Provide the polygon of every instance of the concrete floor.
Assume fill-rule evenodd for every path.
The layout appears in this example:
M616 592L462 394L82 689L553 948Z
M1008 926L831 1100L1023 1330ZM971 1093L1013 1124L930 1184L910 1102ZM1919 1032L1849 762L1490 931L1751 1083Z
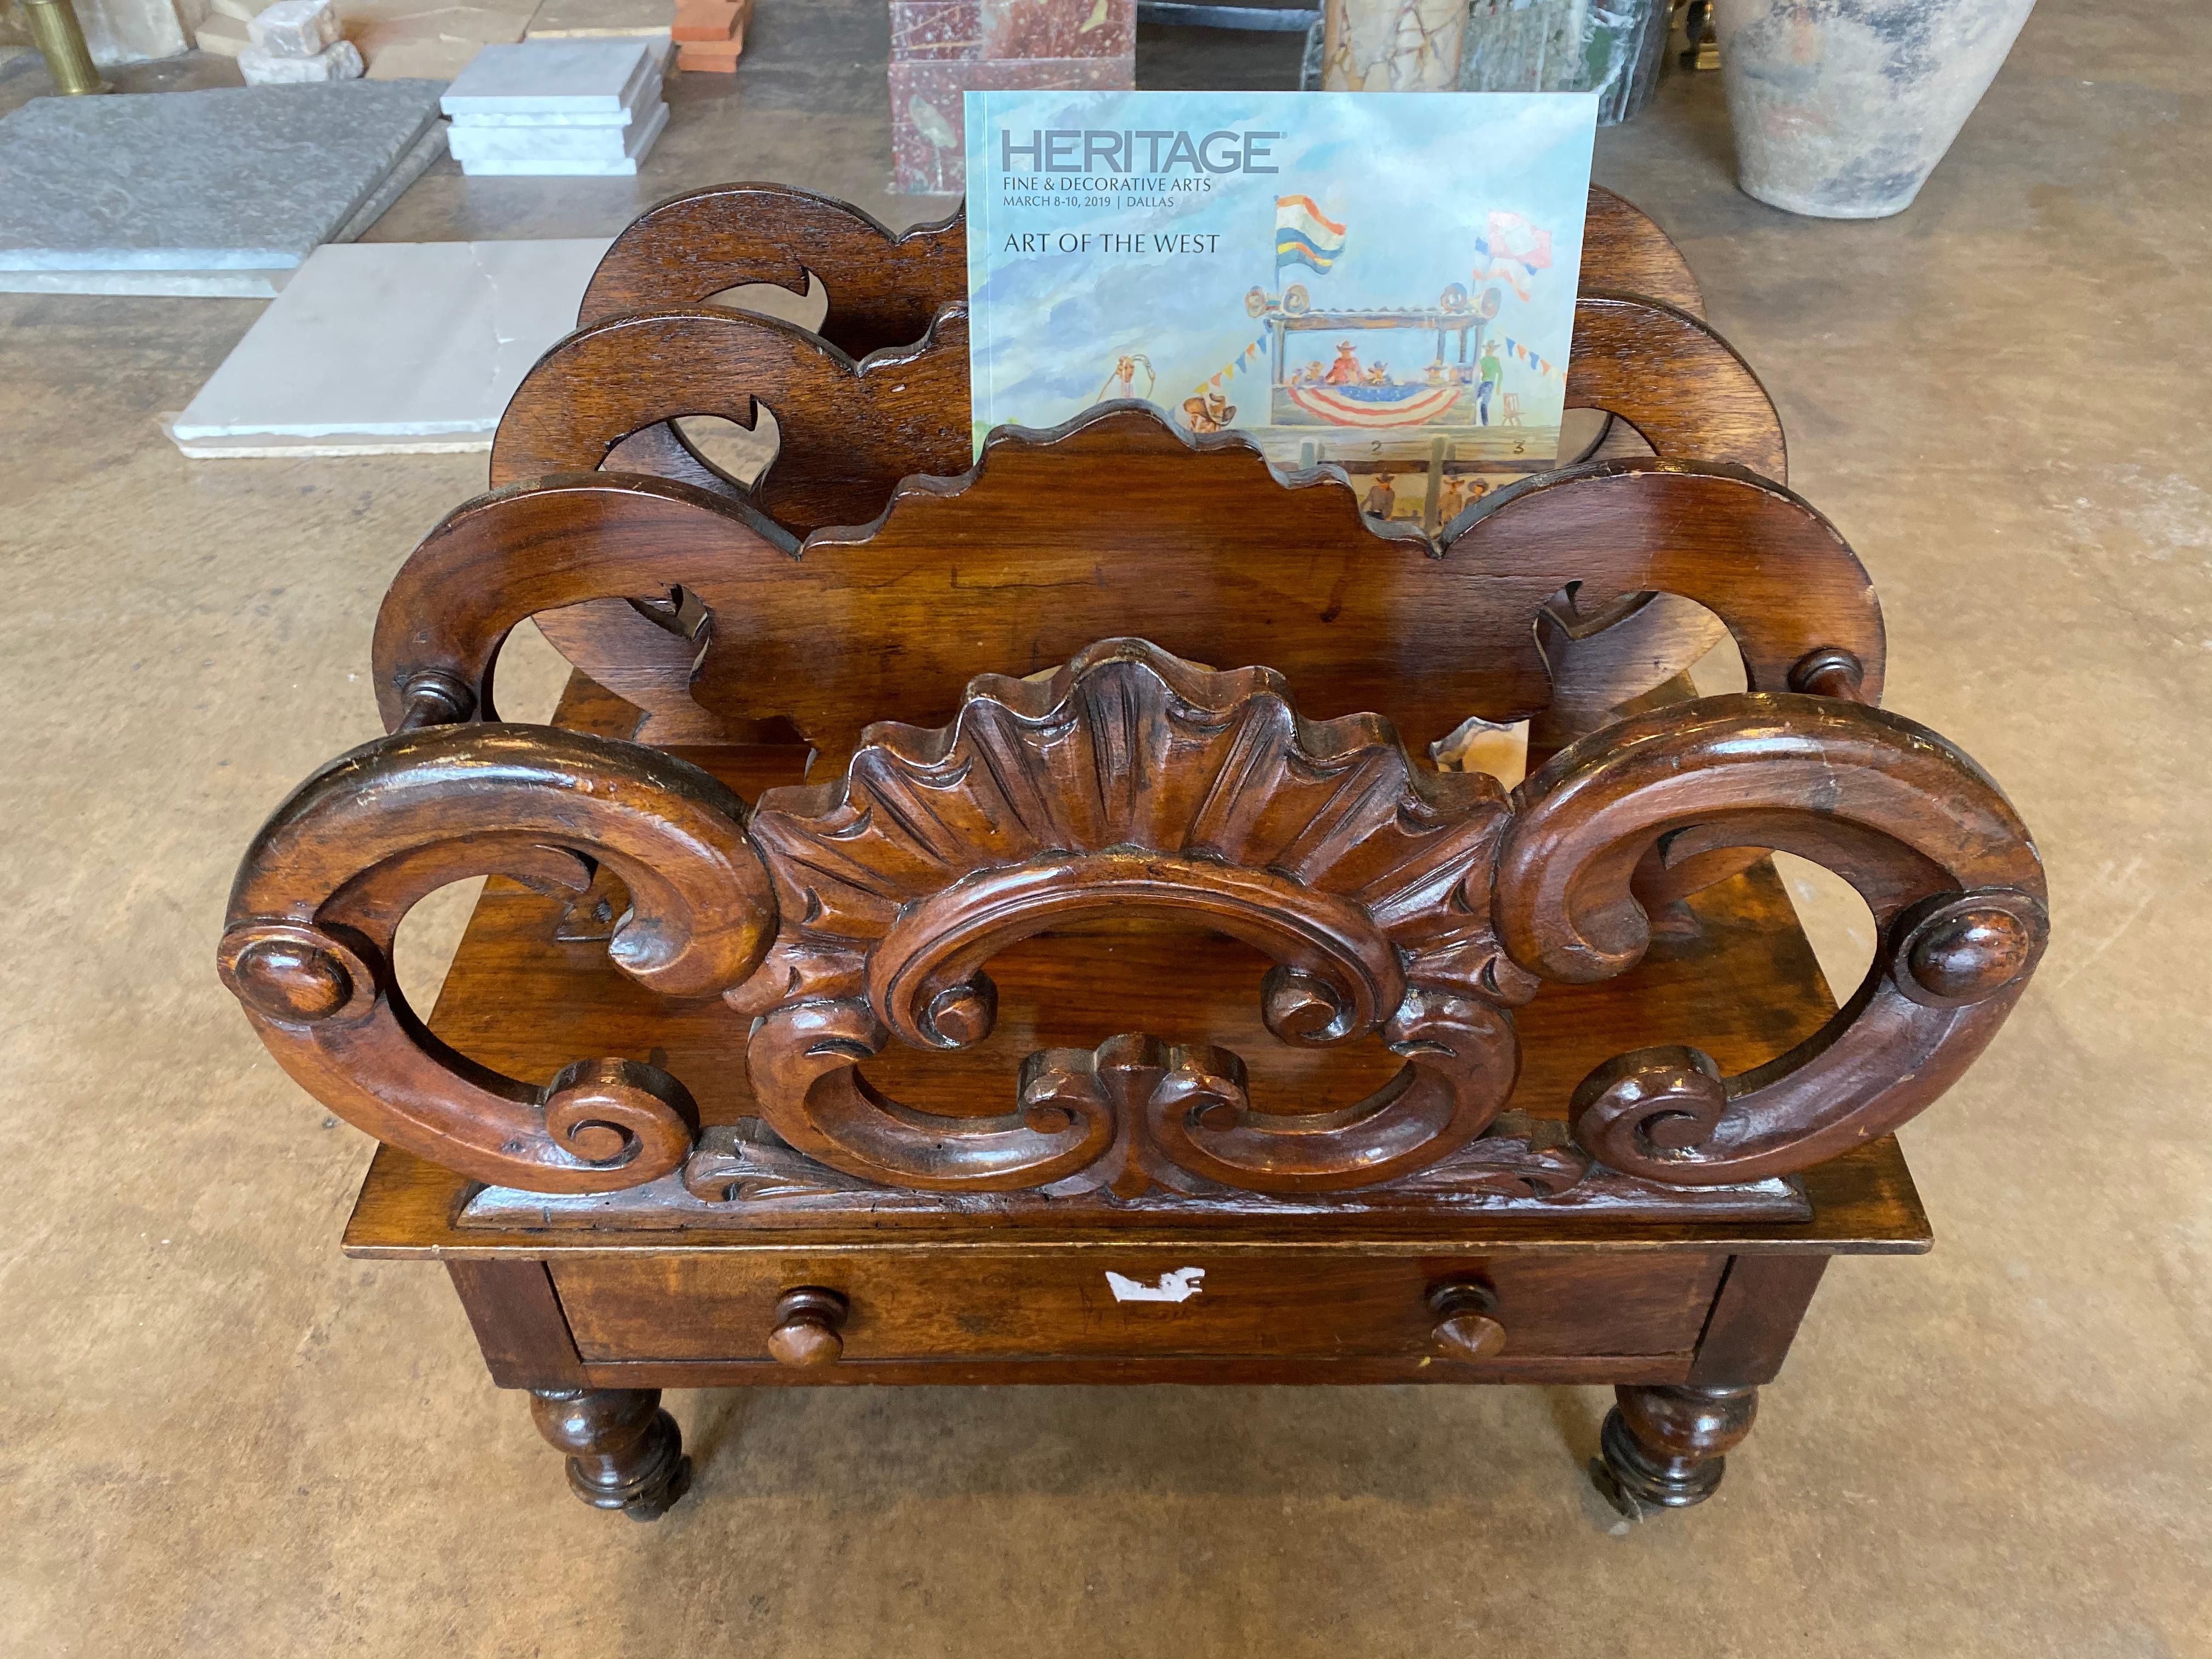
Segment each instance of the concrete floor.
M518 1399L491 1389L442 1273L422 1265L346 1263L335 1244L369 1144L308 1103L260 1052L209 966L232 865L262 815L310 768L377 729L363 674L375 602L415 539L483 482L481 457L187 463L158 434L254 319L252 301L0 297L0 552L8 580L4 1021L0 1482L0 1651L11 1655L1377 1654L2149 1656L2212 1654L2212 450L2202 389L2212 380L2212 114L2201 88L2212 12L2150 0L2044 0L1996 85L1913 210L1881 224L1795 220L1735 192L1717 77L1673 76L1654 112L1600 139L1598 173L1680 238L1724 330L1762 373L1790 423L1796 487L1834 518L1876 577L1891 627L1890 703L1956 738L2005 783L2048 855L2057 933L2043 972L1990 1056L1905 1139L1942 1239L1932 1258L1839 1262L1718 1498L1694 1513L1626 1531L1583 1489L1605 1395L1594 1389L781 1391L672 1395L701 1467L696 1497L649 1528L577 1506ZM467 180L443 163L377 228L380 239L609 234L658 197L721 178L784 178L911 220L936 205L888 200L878 3L764 0L745 75L674 82L678 118L638 180ZM1203 79L1203 62L1147 47L1147 77Z

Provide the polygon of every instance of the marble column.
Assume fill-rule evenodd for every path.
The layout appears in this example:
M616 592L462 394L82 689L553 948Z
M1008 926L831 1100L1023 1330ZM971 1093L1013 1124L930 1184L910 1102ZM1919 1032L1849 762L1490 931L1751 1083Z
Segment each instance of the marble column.
M1466 0L1327 0L1322 89L1331 91L1378 92L1437 91L1457 89L1466 14Z

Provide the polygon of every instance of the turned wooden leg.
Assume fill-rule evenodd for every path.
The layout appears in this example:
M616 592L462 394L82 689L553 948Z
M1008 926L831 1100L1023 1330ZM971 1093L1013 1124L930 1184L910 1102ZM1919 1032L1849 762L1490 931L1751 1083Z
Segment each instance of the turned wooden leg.
M621 1510L639 1522L657 1519L689 1490L691 1461L682 1450L680 1431L672 1416L659 1407L659 1389L532 1389L532 1416L543 1437L566 1454L568 1482L578 1497L594 1508Z
M1601 1459L1592 1464L1591 1475L1601 1493L1625 1515L1638 1520L1655 1510L1686 1508L1708 1498L1723 1480L1726 1453L1747 1437L1756 1415L1758 1389L1752 1386L1622 1386L1616 1387L1617 1404L1605 1419L1601 1435Z

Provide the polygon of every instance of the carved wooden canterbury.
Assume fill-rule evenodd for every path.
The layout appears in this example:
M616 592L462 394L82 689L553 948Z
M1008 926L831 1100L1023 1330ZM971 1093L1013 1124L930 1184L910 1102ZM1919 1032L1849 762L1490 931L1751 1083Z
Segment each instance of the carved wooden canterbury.
M1626 204L1597 191L1567 400L1625 420L1656 453L1534 474L1427 534L1367 520L1340 471L1279 472L1242 434L1185 435L1140 404L1108 405L1044 434L1001 428L963 477L969 442L957 219L897 237L840 204L747 185L664 204L617 242L573 334L536 366L501 425L491 493L454 510L407 562L379 615L373 667L388 736L332 763L276 810L240 867L219 965L272 1054L315 1097L374 1135L487 1184L493 1211L580 1203L626 1215L963 1208L1188 1216L1224 1205L1352 1214L1465 1202L1702 1215L1802 1213L1790 1176L1895 1127L1949 1086L2019 999L2045 941L2043 876L2029 836L1993 783L1937 735L1879 708L1885 636L1866 574L1834 527L1786 488L1781 426L1755 376L1705 324L1680 255ZM1820 1032L1740 1076L1686 1046L1636 1048L1591 1073L1562 1127L1514 1113L1519 1008L1544 988L1621 975L1644 955L1653 915L1777 848L1826 864L1867 899L1883 941L1869 976ZM400 920L433 889L485 872L608 901L612 966L660 997L721 1001L758 1117L706 1126L683 1079L638 1055L579 1054L542 1086L497 1073L447 1047L406 1005L391 967ZM1365 1097L1270 1093L1231 1047L1129 1030L1091 1049L1041 1048L960 1114L904 1104L875 1076L892 1045L927 1057L983 1043L998 1012L991 960L1028 937L1107 920L1159 921L1240 939L1273 963L1249 989L1275 1042L1395 1056L1396 1073ZM814 782L739 795L664 747L498 720L491 671L508 630L535 615L571 659L638 708L654 744L805 740ZM1583 681L1616 620L1657 594L1702 611L1649 690L1726 629L1751 690L1613 719L1620 696ZM1518 789L1419 761L1468 719L1538 721L1559 749ZM774 407L783 448L750 490L707 468L672 422L702 412L750 421ZM702 303L735 282L803 283L842 261L821 334Z
M270 820L240 870L222 968L272 1053L311 1092L374 1134L485 1182L548 1193L617 1190L687 1170L698 1121L681 1081L633 1059L581 1055L544 1090L487 1072L441 1046L403 1002L389 964L398 920L430 888L485 871L580 890L604 864L631 895L608 946L614 965L657 992L726 1001L765 1122L791 1149L851 1180L912 1191L1316 1194L1379 1187L1434 1169L1468 1147L1507 1103L1518 1066L1511 1011L1551 981L1593 981L1632 966L1649 939L1632 884L1647 857L1677 864L1732 845L1789 848L1840 870L1869 902L1885 940L1869 978L1822 1032L1765 1067L1730 1079L1691 1048L1641 1049L1600 1066L1576 1097L1570 1158L1527 1188L1564 1192L1598 1168L1675 1189L1753 1182L1799 1170L1897 1125L1938 1095L1988 1042L2031 973L2045 937L2041 871L2024 828L1973 764L1921 726L1852 702L1784 693L1716 697L1629 719L1572 745L1509 798L1491 778L1418 769L1376 715L1307 722L1269 670L1207 671L1137 641L1105 641L1043 682L980 677L945 728L874 726L838 781L765 793L755 811L684 761L610 738L507 725L444 725L371 743L309 781ZM1022 937L1100 914L1180 918L1249 941L1275 962L1255 992L1274 1035L1292 1044L1383 1042L1406 1062L1391 1083L1361 1101L1252 1100L1237 1054L1127 1035L1091 1051L1032 1054L996 1115L957 1118L908 1109L870 1085L865 1066L890 1042L945 1050L979 1041L994 1019L989 958ZM729 1154L712 1148L688 1184L710 1189Z
M1972 1062L2022 994L2046 938L2043 874L2029 836L1991 781L1937 735L1880 708L1887 641L1868 575L1837 527L1788 489L1782 427L1757 377L1711 327L1680 252L1633 207L1593 189L1565 403L1604 414L1582 462L1522 477L1443 522L1376 524L1339 468L1275 469L1244 434L1187 434L1144 404L1104 404L1048 432L1000 428L969 467L961 218L896 235L854 208L775 185L733 185L664 203L616 240L568 336L533 367L500 424L490 493L459 506L416 547L384 598L370 666L386 735L322 769L276 811L240 866L219 966L272 1055L328 1108L419 1159L379 1158L350 1232L360 1249L444 1256L500 1384L523 1388L585 1502L648 1519L682 1495L691 1468L657 1382L1613 1381L1595 1477L1632 1516L1710 1495L1832 1254L1925 1243L1893 1130ZM1826 1006L1771 872L1718 891L1772 848L1822 862L1865 897L1880 935L1871 969L1820 1030L1759 1064ZM441 1002L442 1042L407 1005L392 966L401 921L432 890L494 873L548 896L488 900ZM532 618L579 672L562 706L586 732L503 722L493 673L509 630ZM771 410L780 443L748 484L691 447L687 421ZM1516 789L1449 764L1477 725L1524 721L1533 774ZM715 304L735 284L822 284L829 306L816 332ZM1725 638L1741 657L1745 693L1692 699L1684 670Z

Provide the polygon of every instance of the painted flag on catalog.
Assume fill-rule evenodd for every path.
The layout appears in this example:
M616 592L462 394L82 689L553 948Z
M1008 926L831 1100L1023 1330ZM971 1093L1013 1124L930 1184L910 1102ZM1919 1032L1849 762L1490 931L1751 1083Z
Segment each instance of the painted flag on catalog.
M1534 270L1549 269L1552 262L1552 236L1549 229L1539 229L1520 214L1494 210L1489 213L1487 237L1475 239L1477 262L1473 276L1475 283L1502 278L1512 287L1517 296L1526 301L1531 293L1530 276Z
M1302 264L1319 272L1328 272L1344 248L1347 228L1325 216L1309 196L1295 195L1278 198L1276 223L1276 263L1278 274L1292 264Z

